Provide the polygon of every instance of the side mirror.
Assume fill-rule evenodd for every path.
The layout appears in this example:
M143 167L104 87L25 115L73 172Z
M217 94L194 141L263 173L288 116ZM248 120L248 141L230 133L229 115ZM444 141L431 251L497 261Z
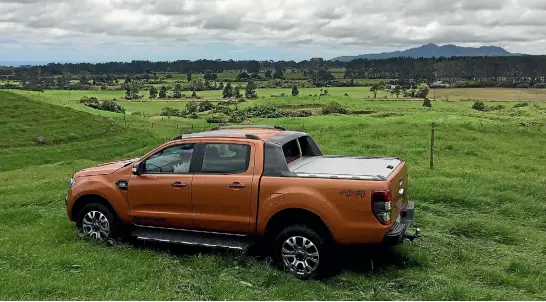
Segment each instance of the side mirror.
M139 162L135 162L137 163L133 164L132 171L133 174L136 175L141 175L142 173L143 163Z

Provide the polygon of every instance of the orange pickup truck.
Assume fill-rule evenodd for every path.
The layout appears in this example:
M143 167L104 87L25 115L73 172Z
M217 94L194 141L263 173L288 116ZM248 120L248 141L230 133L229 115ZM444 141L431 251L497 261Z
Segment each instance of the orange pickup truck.
M420 237L418 228L412 234L408 230L414 216L414 203L408 199L408 177L406 163L401 159L386 157L341 156L323 155L312 137L306 133L269 126L227 126L200 133L182 135L156 148L140 158L107 163L79 171L71 178L66 198L67 215L83 233L97 240L129 236L147 240L206 246L213 246L243 250L257 243L263 244L279 266L302 279L320 276L332 267L336 248L345 245L374 244L395 245L405 240Z

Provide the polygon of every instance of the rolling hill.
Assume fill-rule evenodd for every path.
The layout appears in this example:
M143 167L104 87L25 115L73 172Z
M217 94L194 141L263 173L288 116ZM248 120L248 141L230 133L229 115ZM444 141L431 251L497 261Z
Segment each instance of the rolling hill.
M511 53L500 47L495 46L467 47L463 47L450 44L441 46L432 43L401 51L386 52L375 54L365 54L354 56L342 56L331 59L331 61L340 61L347 62L356 59L367 59L371 60L380 59L387 59L397 57L423 58L440 57L469 56L512 56L525 55L518 53Z
M160 141L147 131L140 129L126 128L118 123L114 123L106 117L79 111L66 107L54 105L32 100L26 97L5 91L0 91L0 106L3 110L0 116L0 135L2 139L0 143L0 172L18 169L32 165L43 165L85 159L99 162L118 158L134 152L138 154L153 147ZM43 143L38 142L38 137L43 137Z

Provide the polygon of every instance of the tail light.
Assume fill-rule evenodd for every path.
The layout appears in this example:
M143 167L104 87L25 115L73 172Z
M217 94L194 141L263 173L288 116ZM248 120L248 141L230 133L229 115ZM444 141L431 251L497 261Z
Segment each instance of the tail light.
M379 222L384 225L388 225L392 224L390 215L392 207L391 202L391 193L389 189L385 191L376 191L372 192L372 211L374 215Z

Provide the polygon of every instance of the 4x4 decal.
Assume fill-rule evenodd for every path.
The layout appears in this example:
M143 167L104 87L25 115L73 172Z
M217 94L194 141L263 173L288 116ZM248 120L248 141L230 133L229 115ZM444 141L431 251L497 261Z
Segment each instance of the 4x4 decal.
M347 197L351 197L351 196L355 197L359 197L363 198L365 195L365 191L363 190L342 190L339 194Z

